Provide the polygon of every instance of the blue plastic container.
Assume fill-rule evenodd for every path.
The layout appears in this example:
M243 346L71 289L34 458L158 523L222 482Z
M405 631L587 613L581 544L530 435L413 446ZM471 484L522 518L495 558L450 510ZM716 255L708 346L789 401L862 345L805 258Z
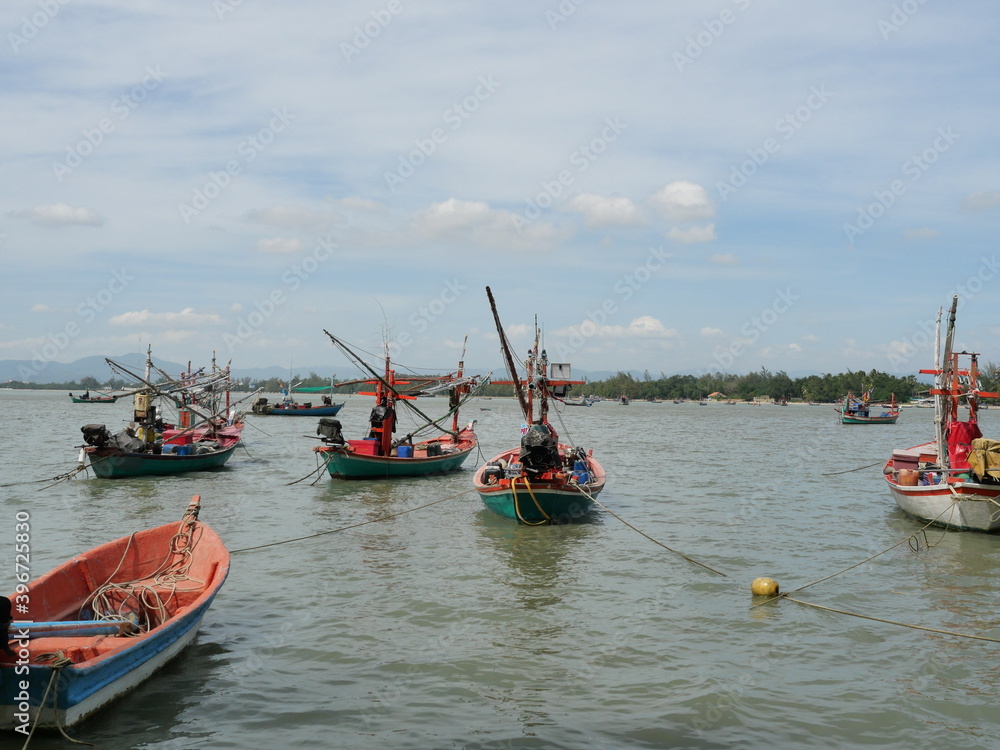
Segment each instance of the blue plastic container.
M413 446L409 445L399 445L397 448L397 457L402 458L413 458Z

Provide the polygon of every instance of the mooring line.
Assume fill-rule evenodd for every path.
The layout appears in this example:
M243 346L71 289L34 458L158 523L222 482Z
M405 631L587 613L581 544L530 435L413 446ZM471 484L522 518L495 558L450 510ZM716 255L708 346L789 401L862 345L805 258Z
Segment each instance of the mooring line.
M355 524L300 537L240 549L232 550L229 554L233 554L272 547L315 538L392 519L402 515L433 506L438 504L472 492L471 488L458 493L423 505Z
M779 599L786 598L790 595L831 579L871 561L905 543L909 543L912 551L912 540L923 534L926 539L926 529L937 521L949 510L953 511L955 506L951 505L946 508L936 517L916 531L885 549L857 563L851 565L837 572L803 585L791 591L778 594L770 599L752 604L751 609L768 604ZM928 547L937 546L928 544ZM919 540L917 544L919 550Z
M820 476L829 476L858 471L868 468L887 463L883 460L865 466L859 467L853 469L833 472L825 473L821 473Z
M589 498L595 504L633 530L652 542L692 563L723 577L729 577L726 573L722 572L671 548L640 530L628 522L612 511L583 489L578 486L578 489Z
M779 593L775 596L764 601L752 604L750 609L782 599L786 599L795 603L817 609L887 624L957 637L1000 643L1000 639L934 628L881 618L804 601L790 596L793 594L842 574L868 562L905 543L909 544L911 550L918 551L920 543L918 539L922 534L926 541L926 530L946 513L955 509L954 504L946 508L937 516L915 532L884 550L838 572L799 587L790 592ZM914 549L913 541L917 539L917 545ZM931 544L927 543L928 547L937 546Z
M290 486L296 484L305 480L311 477L321 471L325 466L317 466L317 468L310 472L306 475L301 478L291 482L285 484L284 486Z
M1000 639L934 628L906 623L843 610L804 601L785 595L781 595L785 598L798 604L840 614L903 627L952 636L1000 643Z

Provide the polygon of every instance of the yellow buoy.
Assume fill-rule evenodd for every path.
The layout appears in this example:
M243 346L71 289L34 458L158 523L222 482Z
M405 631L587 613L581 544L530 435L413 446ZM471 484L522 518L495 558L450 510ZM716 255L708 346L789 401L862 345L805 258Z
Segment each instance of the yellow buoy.
M766 577L760 577L753 580L751 586L751 590L754 595L772 597L778 595L779 591L778 583L773 579Z

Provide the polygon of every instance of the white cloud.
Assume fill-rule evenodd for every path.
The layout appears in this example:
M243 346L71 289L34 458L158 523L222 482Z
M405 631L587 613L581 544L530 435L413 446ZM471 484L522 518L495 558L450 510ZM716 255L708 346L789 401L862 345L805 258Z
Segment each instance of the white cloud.
M332 211L319 211L294 205L288 206L279 205L270 208L262 209L253 209L246 212L245 217L246 221L285 228L290 228L308 231L317 231L344 224L347 218L341 213Z
M471 242L490 248L502 248L540 249L548 246L565 235L550 224L542 222L530 222L508 211L491 208L488 203L481 201L465 201L450 197L445 201L433 204L414 218L415 230L426 239Z
M588 320L574 326L557 331L552 335L561 336L582 336L588 339L597 338L624 338L661 339L672 339L678 336L678 330L666 328L661 321L654 317L646 315L633 319L627 326L615 325L605 325L599 326Z
M109 322L114 325L127 326L133 327L147 325L183 325L196 326L208 324L216 325L224 323L223 317L213 314L200 314L195 312L193 308L189 307L177 312L154 313L147 310L128 312L112 317Z
M922 240L933 239L940 236L940 232L930 228L921 228L917 229L908 229L904 231L904 236L909 239Z
M104 222L96 213L86 208L71 206L65 203L57 203L49 205L37 205L30 209L20 211L10 212L9 216L25 219L39 226L54 227L78 225L87 226L101 226Z
M981 192L968 195L963 202L964 207L971 210L986 210L1000 208L1000 192L994 191L992 192Z
M672 228L666 233L667 238L679 243L686 244L691 244L709 242L716 239L716 235L714 229L714 223L703 226L697 226L684 229L676 228Z
M384 211L388 208L383 204L371 199L367 199L359 197L349 197L341 199L335 200L335 203L347 209L354 209L372 212Z
M703 327L699 332L701 336L708 338L712 338L717 337L723 335L723 330L718 328L712 327Z
M45 304L41 303L32 306L30 309L31 312L39 313L43 313L52 312L52 308Z
M279 238L272 238L270 239L262 239L257 243L256 248L258 251L269 254L279 254L277 255L299 253L305 248L305 244L299 239Z
M582 214L588 227L605 226L638 226L645 223L642 215L631 199L624 197L606 197L594 194L585 193L574 196L568 204L568 210Z
M714 208L704 188L697 184L689 181L681 180L669 183L649 198L650 205L669 219L679 221L704 219L714 217Z
M709 262L718 265L740 265L740 259L731 253L722 253L720 254L714 254L708 257Z

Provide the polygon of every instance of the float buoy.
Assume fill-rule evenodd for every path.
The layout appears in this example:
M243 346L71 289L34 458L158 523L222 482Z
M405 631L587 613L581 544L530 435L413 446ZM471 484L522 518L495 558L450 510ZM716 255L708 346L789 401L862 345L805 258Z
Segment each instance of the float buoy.
M773 579L766 577L760 577L753 580L751 586L751 590L754 595L772 597L778 595L779 591L778 583Z

